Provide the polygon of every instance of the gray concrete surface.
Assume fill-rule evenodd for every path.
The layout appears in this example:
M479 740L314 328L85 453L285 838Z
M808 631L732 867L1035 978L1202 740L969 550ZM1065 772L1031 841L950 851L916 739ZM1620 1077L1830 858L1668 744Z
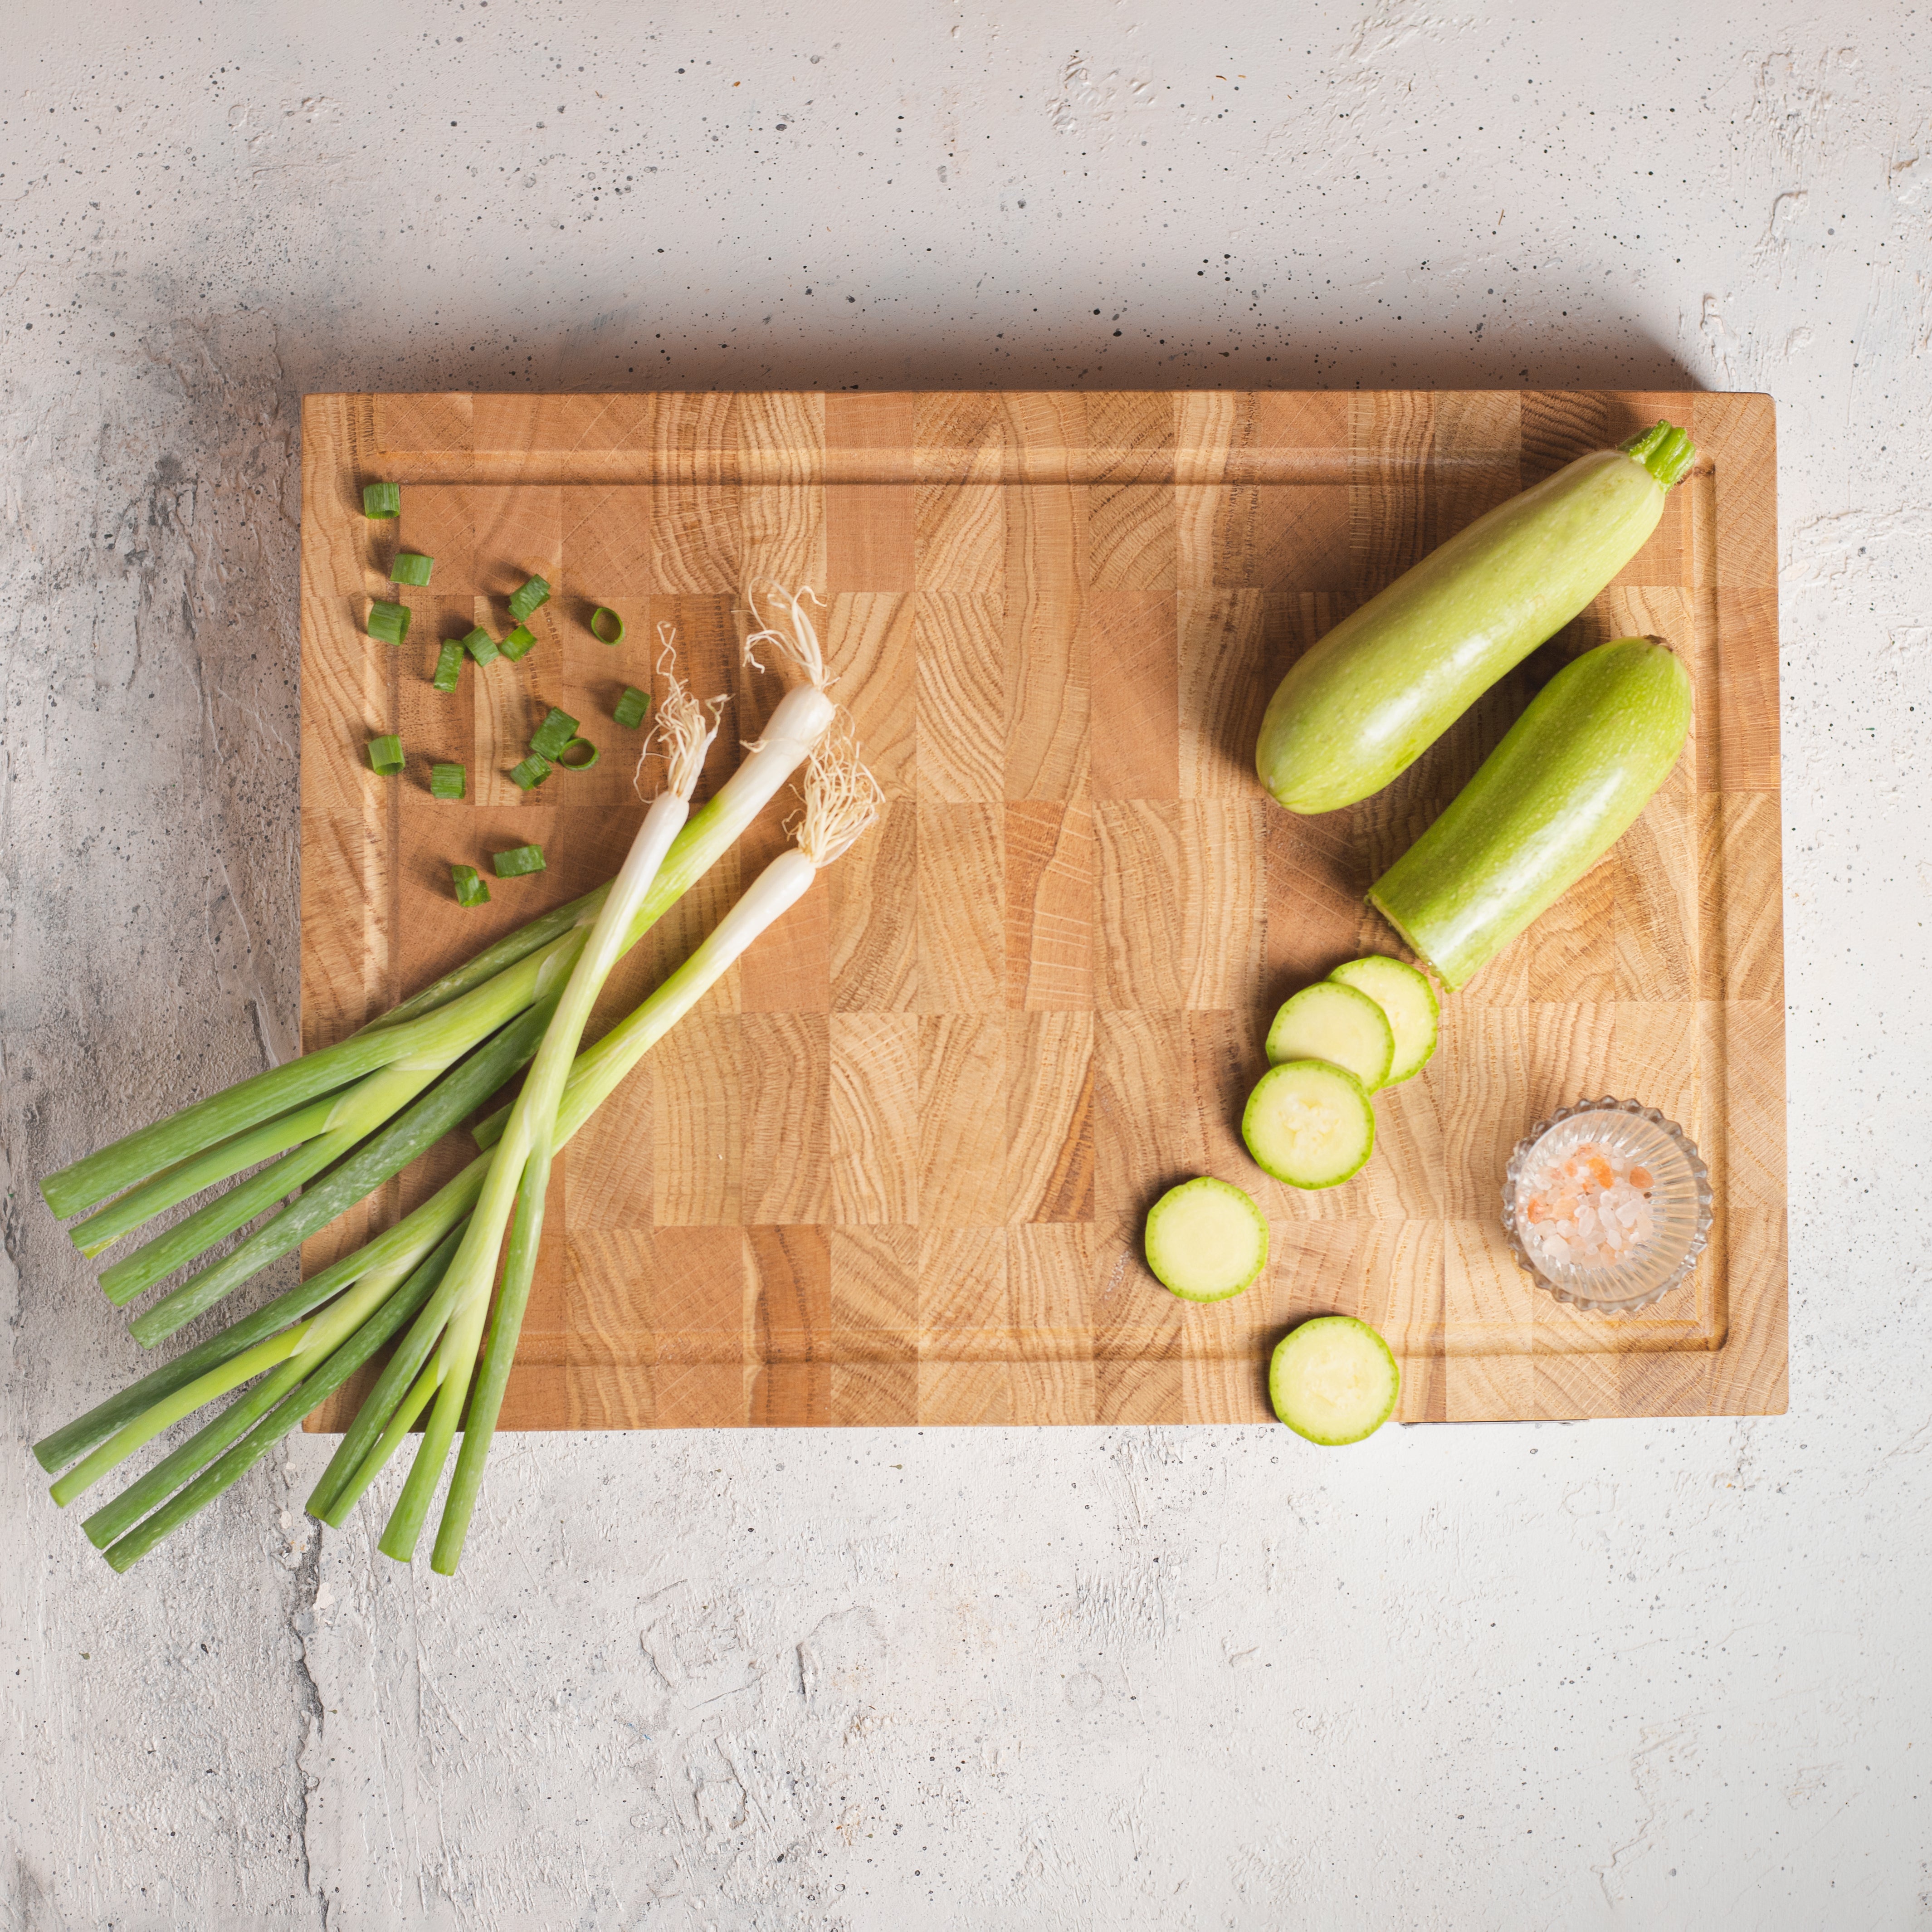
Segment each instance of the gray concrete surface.
M0 586L5 1370L2 1928L1893 1928L1932 1924L1926 1312L1928 719L1932 718L1932 52L1924 9L1903 3L1514 7L1493 0L692 6L14 2L0 45ZM321 1545L299 1513L323 1445L299 1438L200 1527L118 1581L46 1502L26 1444L124 1378L136 1354L32 1190L51 1165L289 1051L296 1023L297 401L307 389L712 386L1516 384L1762 387L1780 403L1793 1287L1790 1415L1760 1422L1412 1429L1326 1456L1271 1430L624 1436L504 1442L472 1551L453 1584L380 1559L370 1515Z

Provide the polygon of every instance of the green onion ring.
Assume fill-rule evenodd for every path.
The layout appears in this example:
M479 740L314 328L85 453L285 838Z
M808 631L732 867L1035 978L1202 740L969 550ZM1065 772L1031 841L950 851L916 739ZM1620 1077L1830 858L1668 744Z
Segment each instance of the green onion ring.
M546 869L542 848L532 843L494 854L492 862L496 874L501 879L532 874Z

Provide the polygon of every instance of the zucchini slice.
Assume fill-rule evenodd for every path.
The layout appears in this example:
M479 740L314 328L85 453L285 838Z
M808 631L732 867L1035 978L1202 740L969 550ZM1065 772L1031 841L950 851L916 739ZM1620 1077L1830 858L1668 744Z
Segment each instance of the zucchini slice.
M1392 1026L1382 1007L1370 993L1331 980L1306 988L1282 1004L1270 1028L1266 1042L1267 1057L1274 1065L1293 1060L1323 1060L1347 1070L1371 1093L1388 1081L1396 1048Z
M1369 956L1339 966L1330 976L1330 980L1360 991L1376 1000L1388 1018L1394 1037L1394 1060L1382 1084L1394 1085L1414 1076L1432 1058L1438 1042L1439 1002L1427 976L1407 963L1386 956Z
M1270 1400L1280 1420L1306 1439L1325 1447L1358 1442L1374 1432L1394 1412L1401 1389L1399 1366L1384 1340L1373 1328L1353 1317L1326 1316L1303 1322L1282 1340L1273 1353L1269 1375Z
M1148 1213L1143 1232L1147 1257L1154 1274L1171 1292L1183 1299L1208 1303L1227 1299L1243 1292L1256 1280L1268 1262L1268 1231L1265 1217L1246 1192L1215 1177L1200 1177L1180 1184L1165 1193Z
M1256 1162L1276 1179L1299 1189L1315 1190L1337 1186L1356 1174L1373 1153L1375 1117L1366 1089L1353 1073L1324 1060L1303 1060L1272 1066L1257 1084L1247 1102L1241 1125L1244 1141Z

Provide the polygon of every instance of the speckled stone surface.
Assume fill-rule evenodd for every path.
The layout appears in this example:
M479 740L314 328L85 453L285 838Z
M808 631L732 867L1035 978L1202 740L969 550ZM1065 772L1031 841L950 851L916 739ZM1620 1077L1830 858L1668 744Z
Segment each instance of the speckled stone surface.
M1568 6L1006 4L658 10L610 4L16 4L0 50L0 851L6 1351L0 1928L653 1928L1899 1927L1932 1924L1932 1674L1922 1607L1932 1544L1924 1191L1931 1061L1922 1013L1932 775L1932 45L1917 5ZM1397 1428L1330 1454L1269 1429L516 1438L500 1442L461 1576L450 1583L379 1558L371 1512L322 1544L299 1510L327 1444L298 1436L198 1526L118 1581L47 1501L26 1444L127 1377L137 1354L32 1190L51 1166L290 1051L295 1028L297 419L305 389L615 387L1696 384L1770 390L1779 401L1790 1062L1791 1414L1763 1421Z

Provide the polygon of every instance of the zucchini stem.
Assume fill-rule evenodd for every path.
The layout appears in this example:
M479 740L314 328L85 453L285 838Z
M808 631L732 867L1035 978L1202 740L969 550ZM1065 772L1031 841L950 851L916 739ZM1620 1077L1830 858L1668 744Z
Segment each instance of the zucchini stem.
M1628 439L1618 446L1644 466L1664 489L1672 488L1689 470L1696 458L1696 446L1687 432L1661 420L1652 428Z

